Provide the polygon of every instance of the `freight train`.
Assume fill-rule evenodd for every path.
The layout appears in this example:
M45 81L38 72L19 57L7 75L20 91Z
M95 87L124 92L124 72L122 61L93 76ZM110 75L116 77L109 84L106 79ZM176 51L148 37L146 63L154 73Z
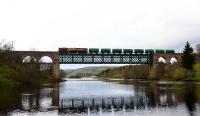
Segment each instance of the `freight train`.
M167 53L175 53L175 50L171 50L155 49L156 50L152 49L144 49L146 50L142 49L117 49L101 48L102 49L96 48L59 48L59 52L62 53L76 53L87 54L87 53L94 54L100 54L98 53L105 54L111 54L109 53L116 54L130 54L134 53L138 54L147 53L162 53L160 54Z

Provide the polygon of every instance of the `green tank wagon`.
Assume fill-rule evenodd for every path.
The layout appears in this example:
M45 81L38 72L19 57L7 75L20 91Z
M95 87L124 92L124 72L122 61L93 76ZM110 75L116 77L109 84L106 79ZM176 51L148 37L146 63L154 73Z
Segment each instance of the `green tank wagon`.
M121 54L122 53L122 49L112 49L112 53L115 54Z
M94 54L98 54L99 52L99 48L89 48L89 53Z
M103 53L105 53L109 54L111 51L111 49L107 48L102 48L101 51L101 53L105 54Z
M165 50L166 53L175 53L175 50Z
M133 49L123 49L123 52L126 54L132 54L133 53Z
M155 49L156 53L161 53L161 54L165 53L165 50L161 49L156 49L156 51Z
M144 53L144 50L142 49L134 49L134 51L136 54L139 53Z
M145 49L145 53L154 53L154 49Z

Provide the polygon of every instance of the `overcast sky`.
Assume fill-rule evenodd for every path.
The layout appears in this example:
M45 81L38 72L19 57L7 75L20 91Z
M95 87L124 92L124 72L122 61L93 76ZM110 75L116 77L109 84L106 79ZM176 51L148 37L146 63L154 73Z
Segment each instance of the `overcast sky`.
M106 48L104 47L113 48L157 48L181 50L188 40L193 46L200 42L200 0L0 0L0 39L12 40L15 41L15 48L18 50L27 50L34 48L37 50L56 50L60 47L93 47Z

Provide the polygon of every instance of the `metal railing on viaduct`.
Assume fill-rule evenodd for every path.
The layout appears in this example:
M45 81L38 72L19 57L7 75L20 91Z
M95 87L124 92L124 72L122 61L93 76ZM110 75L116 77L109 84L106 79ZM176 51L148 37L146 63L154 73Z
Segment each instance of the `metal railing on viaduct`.
M153 59L152 55L154 54L79 54L65 53L61 53L60 56L60 60L59 60L61 64L151 64L153 63Z

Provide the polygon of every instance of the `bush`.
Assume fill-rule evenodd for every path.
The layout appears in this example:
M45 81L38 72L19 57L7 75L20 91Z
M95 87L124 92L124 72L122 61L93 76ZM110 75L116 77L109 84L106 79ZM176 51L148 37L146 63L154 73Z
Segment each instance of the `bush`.
M173 78L175 80L185 80L187 77L187 70L181 67L177 67L179 68L176 68L174 73Z
M4 77L11 77L14 71L14 70L7 65L0 65L0 75L4 75Z
M73 75L71 75L67 78L81 78L81 76L77 74Z
M111 77L114 78L124 78L124 76L125 75L121 74L117 73L119 74L115 74Z
M193 65L194 71L194 73L195 79L200 80L200 63L195 64Z
M0 87L7 87L15 85L16 83L14 80L10 79L7 78L7 76L1 75L0 76Z

